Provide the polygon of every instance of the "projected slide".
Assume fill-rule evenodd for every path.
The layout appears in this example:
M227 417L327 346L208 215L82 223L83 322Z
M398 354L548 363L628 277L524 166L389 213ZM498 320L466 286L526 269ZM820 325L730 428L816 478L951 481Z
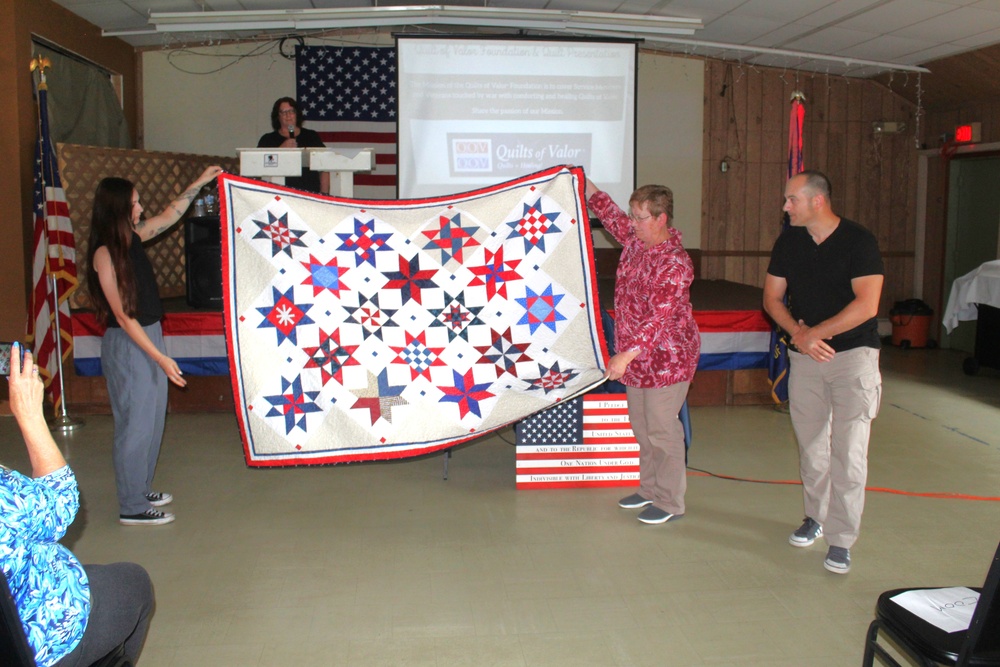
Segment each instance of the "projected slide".
M435 196L481 187L561 164L583 165L589 177L623 203L634 188L636 44L618 42L399 37L397 45L399 72L398 180L400 198Z

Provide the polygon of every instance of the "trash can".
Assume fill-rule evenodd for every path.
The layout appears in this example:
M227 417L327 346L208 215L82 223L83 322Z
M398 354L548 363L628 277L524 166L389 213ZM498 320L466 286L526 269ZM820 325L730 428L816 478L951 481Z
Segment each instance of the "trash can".
M905 349L931 347L936 346L928 338L933 311L926 303L919 299L909 299L904 301L896 301L890 312L890 319L892 326L892 344Z

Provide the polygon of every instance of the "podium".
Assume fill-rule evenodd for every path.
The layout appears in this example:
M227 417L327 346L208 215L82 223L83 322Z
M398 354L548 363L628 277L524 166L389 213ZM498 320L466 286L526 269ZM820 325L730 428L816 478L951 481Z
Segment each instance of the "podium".
M351 149L307 148L309 168L315 171L330 172L330 195L353 198L353 178L355 172L371 172L375 167L375 161L374 150L370 148Z
M353 173L372 171L375 166L375 157L373 148L349 149L317 148L237 148L240 159L240 175L261 178L279 185L285 185L285 177L301 175L304 165L314 171L330 173L330 195L353 198Z
M300 176L302 172L304 148L238 148L237 152L240 159L240 175L260 178L279 185L285 185L285 177L292 176Z

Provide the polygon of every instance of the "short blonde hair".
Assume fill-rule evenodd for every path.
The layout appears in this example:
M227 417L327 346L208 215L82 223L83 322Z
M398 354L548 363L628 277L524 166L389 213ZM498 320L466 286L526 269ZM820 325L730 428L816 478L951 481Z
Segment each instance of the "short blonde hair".
M663 185L649 184L640 187L633 192L629 200L629 205L638 204L646 204L648 210L654 217L666 212L668 223L673 220L673 194L671 189Z

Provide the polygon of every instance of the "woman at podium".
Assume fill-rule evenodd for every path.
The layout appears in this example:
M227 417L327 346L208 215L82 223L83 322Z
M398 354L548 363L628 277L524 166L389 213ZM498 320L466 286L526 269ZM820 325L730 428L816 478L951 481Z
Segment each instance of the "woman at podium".
M321 148L326 147L317 132L301 126L302 121L297 101L289 97L282 97L275 101L271 113L271 123L274 131L263 135L258 142L257 148ZM287 187L324 194L329 193L329 173L314 171L304 166L300 177L286 177L285 182Z

